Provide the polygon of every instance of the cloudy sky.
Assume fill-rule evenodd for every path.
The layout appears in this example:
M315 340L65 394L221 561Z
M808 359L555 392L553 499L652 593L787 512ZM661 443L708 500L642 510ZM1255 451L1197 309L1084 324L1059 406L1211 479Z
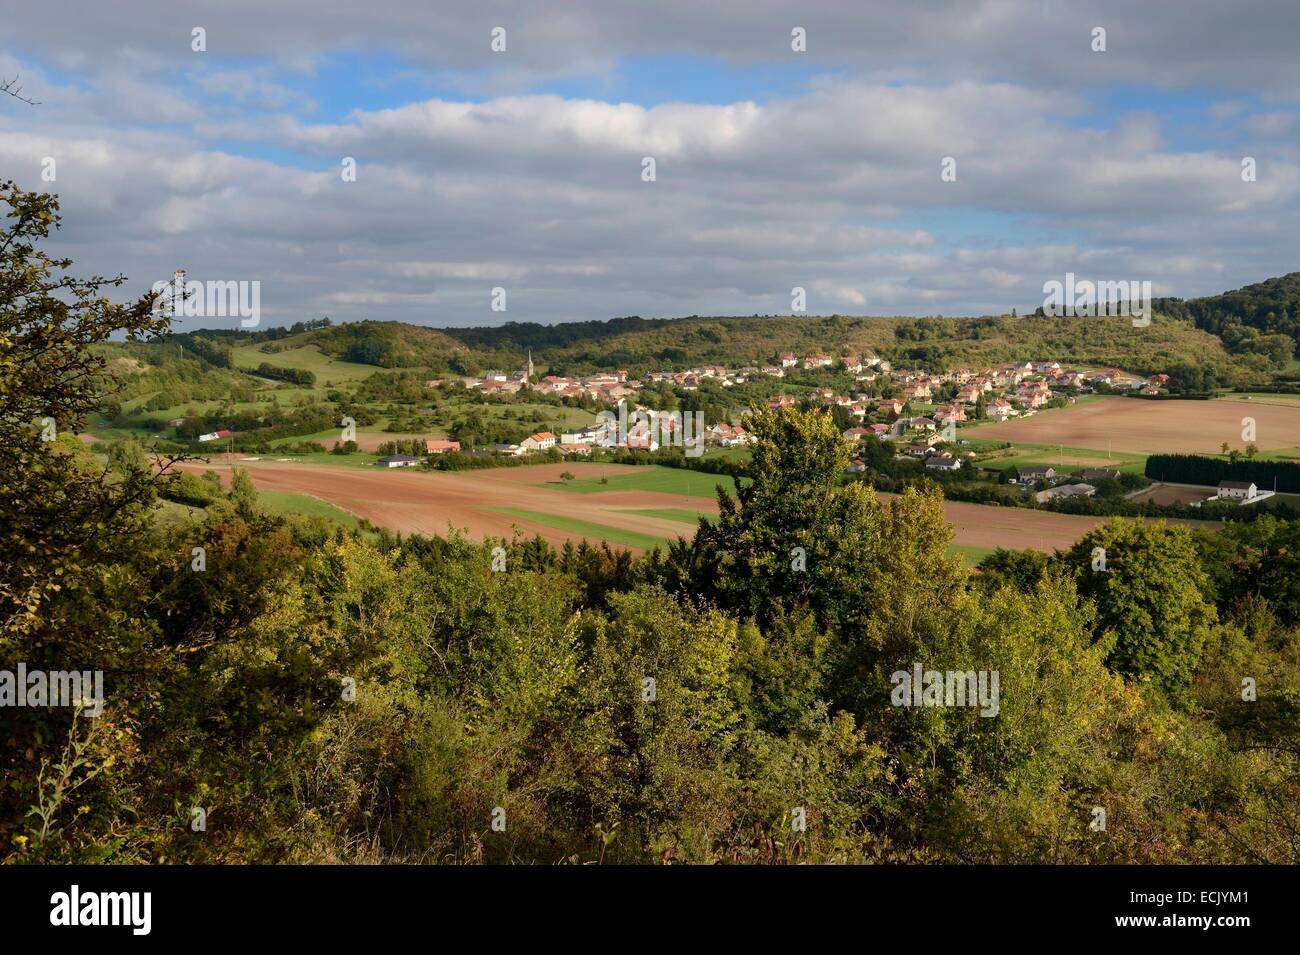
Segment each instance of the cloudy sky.
M806 288L809 313L963 315L1035 308L1049 279L1152 280L1156 294L1205 295L1300 269L1300 4L1290 0L707 0L572 0L522 3L430 0L120 0L7 0L0 21L0 76L18 81L36 106L0 96L0 177L61 195L65 225L57 244L85 272L126 273L139 293L183 266L192 279L261 281L263 325L320 317L398 320L441 326L704 314L789 313L793 286ZM506 288L506 312L490 310L492 288ZM1242 181L1243 158L1254 158L1256 181ZM805 31L806 52L791 49L795 28ZM955 161L955 182L942 178L945 156ZM346 157L356 160L355 182L343 177ZM655 159L654 182L643 179L646 157ZM505 50L492 50L496 29L504 30Z

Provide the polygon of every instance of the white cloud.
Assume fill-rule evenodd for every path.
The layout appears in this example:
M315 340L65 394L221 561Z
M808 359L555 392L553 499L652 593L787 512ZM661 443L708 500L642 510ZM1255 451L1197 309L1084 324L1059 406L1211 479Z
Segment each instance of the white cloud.
M0 74L22 73L42 107L0 102L0 165L25 186L59 191L67 223L59 241L84 271L127 272L140 289L184 266L197 278L261 279L267 314L279 319L379 317L452 325L494 323L487 292L495 284L509 287L512 320L592 319L620 314L786 312L793 284L810 289L809 310L965 314L1035 305L1044 279L1069 271L1148 278L1182 295L1209 292L1295 269L1300 158L1293 142L1297 116L1285 105L1298 22L1288 10L1258 8L1256 18L1198 3L1178 16L1113 3L1016 3L883 5L872 18L827 4L798 9L814 56L839 69L795 91L720 104L670 102L655 106L521 92L546 77L615 71L622 57L641 52L703 52L739 63L788 60L789 6L771 2L665 5L573 3L562 17L522 4L502 8L511 43L498 64L485 49L494 14L374 1L362 17L340 0L270 6L238 0L198 13L141 0L126 18L81 5L53 32L49 14L20 3L0 57ZM399 47L410 61L490 99L430 98L385 109L363 109L298 93L285 71L308 77L334 52ZM1090 89L1102 83L1208 84L1216 96L1204 115L1253 139L1260 180L1243 184L1237 145L1176 146L1165 118L1153 112L1098 114ZM1085 23L1108 23L1110 52L1087 52ZM188 51L191 20L209 29L206 60ZM42 184L40 160L57 156L59 181ZM342 182L339 161L357 158L357 182ZM940 181L940 161L956 158L957 182ZM657 182L641 181L643 156L657 159Z

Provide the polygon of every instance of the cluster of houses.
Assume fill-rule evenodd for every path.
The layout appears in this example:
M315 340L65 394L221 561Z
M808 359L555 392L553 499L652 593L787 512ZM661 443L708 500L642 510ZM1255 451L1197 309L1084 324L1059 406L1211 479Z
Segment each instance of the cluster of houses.
M982 405L985 417L1000 422L1016 416L1031 416L1059 395L1072 402L1076 394L1100 386L1129 388L1144 394L1157 394L1169 378L1162 374L1144 380L1113 369L1090 373L1066 370L1056 361L1004 363L977 373L962 367L935 374L891 369L888 362L872 357L847 356L838 360L843 370L854 375L855 382L870 383L884 378L894 383L898 396L871 398L864 394L842 395L829 388L817 389L813 395L825 407L844 407L864 425L844 430L844 439L854 445L871 435L885 441L906 440L905 454L925 460L925 468L934 471L956 471L962 467L962 458L938 447L952 441L956 425L973 417ZM828 355L810 355L801 360L804 369L828 368L835 364ZM904 417L905 410L911 402L937 404L927 417ZM782 394L769 397L769 407L776 409L798 404L796 396ZM796 367L801 361L791 352L780 356L781 368ZM936 403L937 395L952 392L950 384L958 386L951 402ZM855 458L849 470L862 471L866 464ZM1090 493L1086 486L1072 493Z
M635 395L642 386L642 381L629 379L627 369L620 369L615 372L600 372L578 377L548 375L537 378L530 350L526 365L512 374L490 370L479 376L466 376L455 379L468 390L474 390L485 395L513 395L528 387L537 394L566 398L592 398L600 402L612 405ZM425 382L426 388L436 388L446 383L446 379L430 379Z
M1064 498L1080 496L1090 497L1095 495L1097 490L1095 482L1105 479L1118 480L1122 474L1119 470L1106 468L1085 468L1076 476L1063 469L1058 469L1050 465L1029 465L1018 467L1014 476L1008 478L1007 482L1033 488L1045 483L1049 486L1035 493L1035 501L1042 503Z
M1113 369L1089 374L1065 370L1057 361L1008 363L976 373L962 367L935 374L916 371L892 371L888 362L849 356L839 360L844 370L855 375L855 382L870 383L885 377L896 384L899 396L871 399L863 395L849 396L836 394L833 389L819 389L816 393L824 406L844 406L861 420L869 414L898 418L909 402L933 403L937 394L950 382L958 386L953 401L938 406L932 415L940 426L968 420L969 412L983 403L986 417L1000 422L1015 416L1032 415L1060 393L1071 399L1075 393L1101 385L1126 388L1148 395L1158 394L1169 376L1161 374L1144 380ZM780 394L768 400L773 409L797 403L796 397ZM828 367L830 360L826 355L804 358L805 367Z
M498 443L475 453L519 457L555 448L566 456L589 456L594 448L657 451L663 439L672 441L683 420L680 413L658 412L636 403L631 408L640 415L633 415L629 422L626 414L599 421L594 425L557 435L549 431L535 432L517 444ZM685 429L678 442L687 440L724 447L732 447L753 442L753 436L741 426L719 423L695 433L692 429ZM385 468L410 467L421 463L420 459L404 454L394 454L379 459L375 465ZM452 440L427 440L425 453L430 455L462 451L460 442Z
M564 398L588 397L613 408L632 401L644 386L662 382L682 390L694 390L709 379L727 388L759 376L784 378L788 370L838 370L853 377L854 383L865 387L882 380L892 382L890 397L870 397L864 393L843 395L830 388L815 389L813 396L824 407L844 407L864 425L845 430L844 438L855 445L872 433L883 440L902 440L906 447L901 453L925 459L926 469L952 472L962 467L961 458L939 447L951 438L957 424L968 420L982 408L984 416L995 421L1032 415L1058 395L1072 401L1077 393L1101 386L1130 388L1144 394L1156 394L1168 379L1164 374L1143 380L1114 369L1088 373L1064 369L1057 361L1006 363L978 371L958 367L938 374L893 369L890 362L875 356L811 354L803 356L783 351L773 363L729 369L719 365L705 365L682 371L651 371L633 380L625 369L577 377L546 375L536 379L531 352L525 367L509 375L492 370L481 377L459 378L464 386L486 394L513 394L528 386L536 393ZM620 435L598 426L557 435L539 431L518 444L494 445L487 453L519 455L556 448L567 455L588 455L593 447L656 450L659 444L654 425ZM720 423L705 430L704 441L724 447L747 443L751 438L743 427ZM910 402L937 404L926 417L903 417ZM773 409L799 404L799 397L779 393L767 401ZM430 442L429 453L443 453L455 442ZM658 413L634 403L633 407L656 421ZM431 388L445 383L440 378L425 382ZM942 404L935 401L940 393L951 398Z
M811 371L834 369L853 376L855 384L866 385L885 379L893 383L894 397L871 399L864 394L840 395L830 388L818 389L816 395L824 406L846 406L858 419L883 415L892 418L900 416L908 402L934 403L936 395L950 383L957 386L955 397L932 413L939 426L963 421L983 402L985 416L996 421L1034 413L1058 394L1072 395L1100 386L1129 389L1147 395L1158 394L1169 376L1159 374L1145 380L1114 369L1091 372L1067 370L1057 361L1004 363L978 372L959 367L935 374L893 369L889 362L876 356L811 354L801 357L792 352L782 352L773 363L729 369L720 365L705 365L682 371L651 371L638 378L630 378L626 369L577 377L547 375L536 380L531 352L525 367L510 375L492 370L481 376L458 379L466 387L487 394L515 394L528 385L535 393L563 398L589 397L611 407L632 399L646 384L665 383L687 392L710 380L728 388L757 377L784 378L788 369ZM768 400L774 408L798 403L793 395L777 395ZM431 388L445 383L442 378L425 382Z

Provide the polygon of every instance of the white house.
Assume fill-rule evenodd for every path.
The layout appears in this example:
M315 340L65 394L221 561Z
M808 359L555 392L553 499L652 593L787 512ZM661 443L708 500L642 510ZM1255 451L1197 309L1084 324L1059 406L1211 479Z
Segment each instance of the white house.
M528 451L535 451L546 450L556 445L557 441L557 436L550 432L538 432L531 435L521 443L521 448Z
M959 470L962 465L961 460L946 454L933 454L926 462L925 467L930 470L955 471Z
M1257 497L1257 486L1252 482L1225 480L1218 483L1217 495L1218 499L1244 500Z
M419 459L405 454L396 454L380 458L376 462L376 466L388 468L409 467L420 465Z
M567 445L591 445L596 443L604 433L602 428L590 427L574 432L563 432L559 443Z

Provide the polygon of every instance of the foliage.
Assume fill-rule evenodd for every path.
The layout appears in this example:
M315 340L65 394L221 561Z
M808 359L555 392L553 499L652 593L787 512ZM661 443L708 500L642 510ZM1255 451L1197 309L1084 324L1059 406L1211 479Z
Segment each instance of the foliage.
M1289 461L1268 461L1244 459L1227 460L1196 455L1168 454L1155 454L1148 457L1145 469L1146 476L1155 480L1213 486L1224 480L1252 481L1262 490L1273 490L1276 479L1276 490L1283 493L1300 493L1300 463Z

